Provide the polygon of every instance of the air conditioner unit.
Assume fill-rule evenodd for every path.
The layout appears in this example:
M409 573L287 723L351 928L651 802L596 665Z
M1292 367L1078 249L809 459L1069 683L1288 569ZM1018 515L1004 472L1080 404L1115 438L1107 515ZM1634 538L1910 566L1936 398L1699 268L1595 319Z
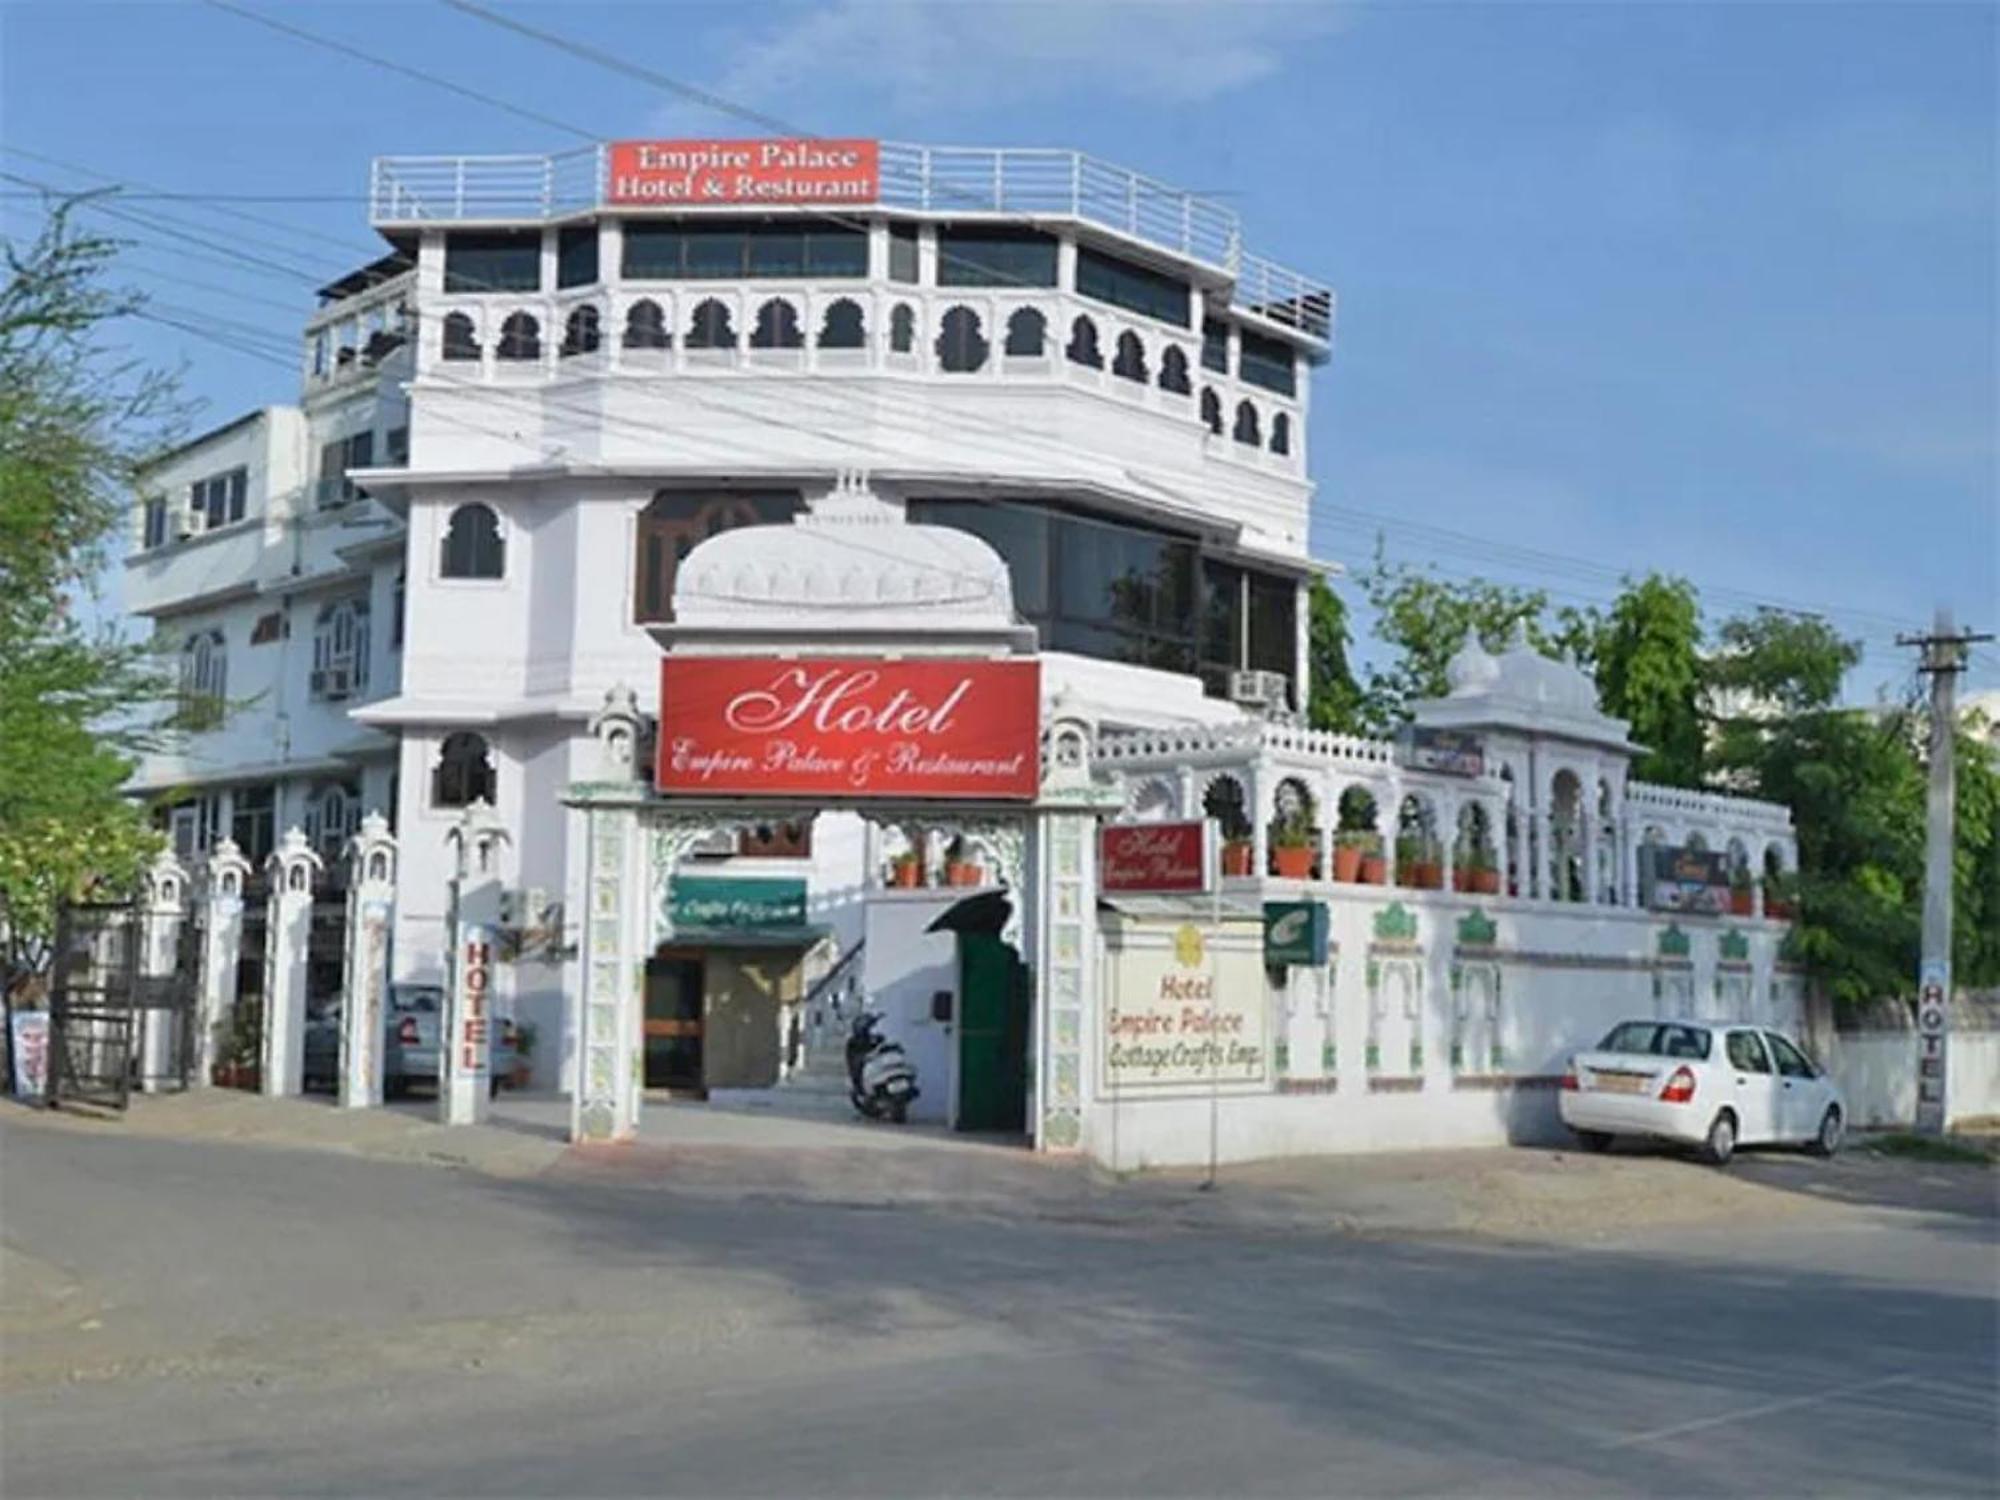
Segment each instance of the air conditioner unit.
M352 696L354 689L354 672L352 666L343 664L317 669L312 672L310 682L311 692L315 697L331 701L340 701Z
M1242 706L1267 710L1286 710L1289 706L1289 681L1285 674L1264 670L1231 671L1229 689L1230 700Z
M172 535L175 540L185 540L200 534L206 527L206 513L195 505L177 507L172 516Z

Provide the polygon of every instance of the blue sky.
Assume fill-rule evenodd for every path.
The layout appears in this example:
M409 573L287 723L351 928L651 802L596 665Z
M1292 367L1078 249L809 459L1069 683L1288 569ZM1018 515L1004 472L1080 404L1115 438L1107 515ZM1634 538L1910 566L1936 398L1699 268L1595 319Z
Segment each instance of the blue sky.
M949 143L1073 146L1228 199L1258 252L1332 280L1341 298L1334 359L1318 380L1311 431L1318 555L1363 564L1384 524L1390 556L1549 586L1563 603L1609 595L1619 572L1660 567L1695 579L1714 618L1756 599L1821 606L1869 646L1853 697L1908 680L1908 657L1887 640L1948 600L1965 620L2000 624L2000 496L1996 496L1996 13L1982 4L1477 5L915 4L837 0L797 5L504 5L512 14L611 50L816 133ZM14 3L0 10L0 140L116 178L186 193L299 194L312 202L234 206L288 220L300 233L229 221L209 202L142 205L258 241L247 249L330 275L371 249L362 196L372 154L561 149L561 133L336 55L202 4ZM606 136L756 133L754 128L445 9L416 1L256 8ZM285 372L156 326L133 325L132 344L150 357L183 361L212 418L292 395ZM187 276L306 310L305 283L229 272L193 253L146 249L131 259L136 283L180 308L225 312L223 296L161 279ZM283 307L241 301L227 316L291 333ZM72 185L87 175L10 155L4 170ZM1974 685L2000 686L2000 651L1977 657ZM32 226L33 209L6 198L9 233Z

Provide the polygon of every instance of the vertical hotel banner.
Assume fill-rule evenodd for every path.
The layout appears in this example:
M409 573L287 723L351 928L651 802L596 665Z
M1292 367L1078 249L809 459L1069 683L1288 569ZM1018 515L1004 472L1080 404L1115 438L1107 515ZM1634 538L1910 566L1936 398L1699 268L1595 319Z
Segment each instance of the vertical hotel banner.
M663 792L704 795L940 798L1027 801L1037 796L1040 777L1040 665L1033 659L862 658L782 659L674 655L663 660L656 786Z
M879 141L792 138L761 140L681 140L612 142L608 149L607 203L614 205L695 206L707 204L870 204L879 194Z

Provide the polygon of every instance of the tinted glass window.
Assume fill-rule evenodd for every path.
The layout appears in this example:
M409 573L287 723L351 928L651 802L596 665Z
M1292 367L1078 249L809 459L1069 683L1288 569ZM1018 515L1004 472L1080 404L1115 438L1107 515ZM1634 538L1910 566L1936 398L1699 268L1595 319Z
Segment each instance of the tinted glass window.
M594 283L598 278L599 257L597 225L568 226L559 231L558 250L558 287L569 287Z
M1809 1078L1817 1075L1816 1071L1808 1059L1794 1046L1784 1038L1774 1033L1767 1033L1768 1040L1780 1074L1789 1077Z
M897 224L889 228L889 260L888 273L891 280L908 283L919 281L919 252L917 226Z
M624 227L623 275L629 279L651 280L694 279L727 280L752 279L853 278L867 275L867 237L865 231L811 221L791 221L781 224L746 224L739 221L709 221L687 225L629 222Z
M1239 355L1239 376L1245 382L1288 395L1296 394L1295 357L1291 348L1280 341L1245 330L1240 336Z
M1283 673L1288 679L1294 675L1297 663L1296 605L1297 589L1292 580L1253 574L1250 583L1249 621L1250 635L1248 664L1251 668Z
M1167 275L1088 248L1079 248L1075 286L1079 294L1184 327L1190 323L1190 289L1186 283Z
M1661 1028L1657 1023L1641 1022L1628 1022L1613 1028L1600 1043L1597 1050L1611 1052L1651 1054L1659 1050Z
M939 284L949 286L1055 286L1057 279L1057 240L1052 236L1033 231L990 228L941 228L937 231Z
M671 606L678 565L701 540L744 526L787 522L803 505L802 496L790 491L736 491L719 493L692 491L661 491L638 517L634 607L636 623L663 622L672 619Z
M1201 353L1202 367L1227 374L1228 364L1228 326L1217 319L1204 319L1202 327L1203 338Z
M444 290L448 293L472 293L490 291L534 291L540 289L540 232L465 232L447 234Z
M1758 1073L1769 1073L1771 1069L1764 1046L1756 1033L1741 1031L1727 1033L1726 1050L1731 1065L1740 1070Z

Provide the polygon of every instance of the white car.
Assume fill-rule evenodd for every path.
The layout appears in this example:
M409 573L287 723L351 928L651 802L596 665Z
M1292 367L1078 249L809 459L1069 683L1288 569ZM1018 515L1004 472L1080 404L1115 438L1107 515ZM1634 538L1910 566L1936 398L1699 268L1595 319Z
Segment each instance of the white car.
M1700 1147L1706 1159L1719 1165L1729 1160L1739 1145L1796 1144L1828 1157L1840 1148L1846 1120L1845 1103L1837 1087L1792 1040L1768 1028L1696 1021L1634 1020L1616 1025L1596 1050L1578 1053L1562 1078L1559 1115L1586 1149L1603 1150L1618 1136L1645 1137Z

